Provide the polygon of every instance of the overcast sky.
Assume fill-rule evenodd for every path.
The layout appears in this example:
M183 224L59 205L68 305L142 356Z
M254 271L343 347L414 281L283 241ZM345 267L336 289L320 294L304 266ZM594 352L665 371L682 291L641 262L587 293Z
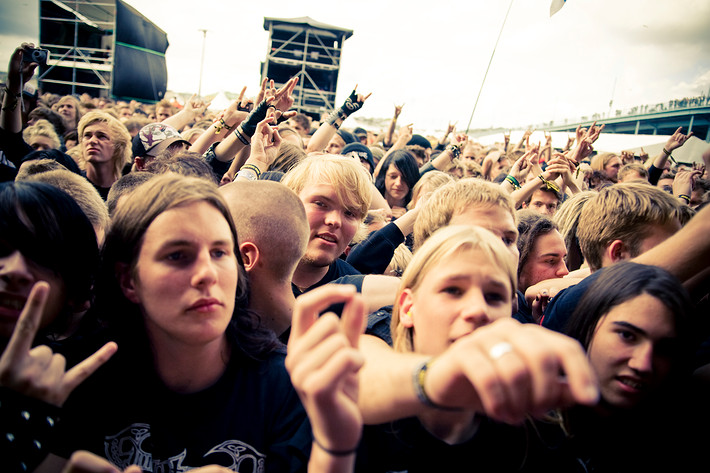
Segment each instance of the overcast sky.
M224 91L238 92L245 84L250 95L257 92L260 63L266 56L268 34L263 28L263 17L290 18L308 16L321 22L353 30L353 36L344 43L336 102L341 103L357 83L360 92L373 92L360 115L374 117L391 117L394 104L406 104L399 123L413 123L416 129L437 130L456 120L459 129L466 128L497 38L510 4L509 0L438 0L425 2L374 0L344 1L316 0L253 2L226 0L125 0L167 33L170 46L167 51L168 89L180 92L196 92L199 86L203 28L207 30L202 86L203 95ZM471 128L495 126L511 127L608 112L610 100L617 109L706 94L710 91L710 0L569 0L559 13L549 17L550 0L514 0L476 109Z

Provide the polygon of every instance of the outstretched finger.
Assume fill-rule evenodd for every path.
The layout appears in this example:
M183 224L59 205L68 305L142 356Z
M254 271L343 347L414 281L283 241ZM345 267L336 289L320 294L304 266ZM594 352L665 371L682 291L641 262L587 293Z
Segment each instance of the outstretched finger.
M33 287L22 311L9 342L3 354L2 358L12 360L20 359L26 355L29 351L40 324L42 311L43 312L50 288L49 284L43 281L38 281Z
M364 330L365 310L364 300L360 294L355 294L345 305L342 314L341 321L344 333L353 348L357 348L359 339Z
M291 337L297 338L301 336L315 323L320 313L335 303L345 302L352 298L356 291L353 285L339 285L329 284L310 291L298 297L294 309L292 321Z
M93 354L69 370L64 377L63 388L63 392L64 396L68 396L72 391L112 357L116 352L118 348L116 342L108 342Z

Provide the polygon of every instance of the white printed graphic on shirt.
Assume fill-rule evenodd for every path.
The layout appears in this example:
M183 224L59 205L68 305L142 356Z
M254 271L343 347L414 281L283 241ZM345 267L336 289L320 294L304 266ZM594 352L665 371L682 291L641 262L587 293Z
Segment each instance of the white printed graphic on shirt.
M113 436L107 436L105 442L105 455L108 460L123 470L130 465L138 465L144 472L159 473L181 473L196 468L183 463L187 455L186 449L181 453L164 460L154 459L152 453L143 450L143 442L150 437L150 425L141 423L135 423ZM263 473L266 456L260 453L248 444L237 440L227 440L209 450L203 457L210 455L228 455L231 459L232 465L222 465L238 473ZM218 456L213 463L218 463Z

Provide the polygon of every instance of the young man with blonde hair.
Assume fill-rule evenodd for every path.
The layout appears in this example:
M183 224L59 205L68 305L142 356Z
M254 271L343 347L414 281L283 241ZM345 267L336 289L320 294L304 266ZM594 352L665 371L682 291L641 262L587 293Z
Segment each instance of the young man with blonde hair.
M324 155L310 157L300 163L286 174L281 182L298 195L304 205L310 229L310 234L305 254L297 266L292 281L298 292L304 292L344 276L360 274L354 268L340 258L367 214L372 198L372 185L370 177L361 165L352 159L339 156Z
M595 280L602 269L620 261L630 260L644 253L666 240L680 229L679 214L679 203L672 196L653 186L638 182L615 184L605 188L587 201L580 214L577 234L582 254L592 274L579 282L560 291L550 302L546 309L542 324L550 329L561 331L586 289ZM538 287L547 283L543 281ZM525 295L530 299L531 293Z
M86 166L86 177L97 189L104 200L106 199L111 186L121 175L123 166L129 162L131 157L131 137L126 128L118 119L107 113L100 111L91 111L82 117L78 125L79 144L81 148L81 156Z

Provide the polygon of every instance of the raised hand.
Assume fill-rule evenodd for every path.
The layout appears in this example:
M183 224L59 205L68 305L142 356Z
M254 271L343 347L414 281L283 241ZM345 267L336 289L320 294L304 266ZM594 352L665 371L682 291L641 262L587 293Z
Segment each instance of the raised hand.
M682 146L693 134L692 130L689 134L685 135L682 132L682 127L679 127L669 139L666 143L665 148L669 153L676 149Z
M403 108L405 104L399 105L394 104L394 118L397 119L401 113Z
M0 359L0 385L30 397L36 398L56 406L62 406L73 390L113 356L117 349L116 343L109 342L92 355L69 370L65 371L66 362L62 354L54 354L50 348L44 345L32 348L32 343L36 335L49 291L49 285L41 280L35 284L22 311L9 342Z
M478 329L454 342L445 352L433 360L427 374L425 390L434 403L446 406L479 406L489 417L509 423L520 423L528 415L541 416L555 408L565 407L576 403L596 404L599 394L593 370L581 345L574 339L533 324L522 324L512 319L501 319Z
M185 109L190 112L195 116L199 116L202 115L212 102L205 102L201 99L198 99L194 93L189 100L185 103Z
M288 80L279 90L273 90L274 101L272 103L276 108L278 110L282 112L286 112L290 109L294 102L294 98L292 94L299 80L299 76L295 76ZM272 88L273 86L273 80L272 82Z
M291 334L289 339L286 367L289 372L294 386L305 408L310 420L316 445L332 451L343 452L355 451L362 433L362 415L357 404L359 387L358 373L365 360L358 350L358 339L363 330L365 311L364 301L351 285L325 285L299 297L294 308ZM332 312L319 317L320 312L333 304L343 302L345 306L340 320Z
M21 87L31 79L38 65L36 62L27 62L23 61L24 55L31 48L36 46L32 43L23 43L12 53L8 66L8 82L15 83ZM22 79L20 84L20 74Z
M279 150L282 140L276 127L270 125L276 121L273 115L269 115L257 125L256 130L251 139L251 147L249 160L255 160L264 164L267 169L275 160L278 155Z

